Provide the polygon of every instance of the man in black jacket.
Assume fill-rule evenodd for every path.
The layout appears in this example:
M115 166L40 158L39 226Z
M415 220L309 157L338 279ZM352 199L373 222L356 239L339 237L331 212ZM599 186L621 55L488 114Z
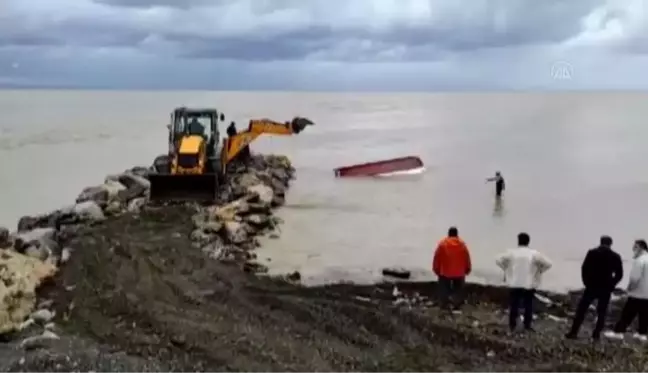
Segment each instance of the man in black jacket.
M597 302L597 320L592 337L595 340L599 340L601 332L604 328L607 311L612 292L623 277L623 272L622 261L620 255L611 249L612 243L612 238L608 236L601 236L599 247L589 250L585 258L581 268L582 280L585 288L578 305L571 329L566 335L566 338L575 339L590 305L596 300Z
M495 190L496 198L499 200L502 196L502 194L505 189L505 181L502 175L501 176L501 172L497 171L494 177L490 178L487 179L486 182L495 182L496 188L495 186Z

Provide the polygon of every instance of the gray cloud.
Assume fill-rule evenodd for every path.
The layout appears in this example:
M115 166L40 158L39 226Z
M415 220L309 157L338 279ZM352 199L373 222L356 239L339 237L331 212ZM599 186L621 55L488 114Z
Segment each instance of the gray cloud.
M371 13L373 0L358 0L354 3L344 0L271 0L94 0L94 5L108 7L111 17L88 13L72 16L65 22L54 22L44 16L38 27L24 27L19 16L0 29L0 45L77 45L102 47L119 46L140 47L151 53L172 53L177 56L193 58L236 59L255 61L296 60L311 58L349 61L414 59L419 60L434 60L445 53L461 52L487 48L500 48L539 44L555 44L570 39L579 33L581 19L593 11L599 2L592 0L569 1L559 0L473 1L471 6L458 7L454 0L436 0L409 2L422 7L403 13L398 2L393 2L394 12Z
M64 43L61 39L47 35L40 35L32 33L16 32L10 34L0 34L0 47L7 46L24 46L28 47L39 46L44 46L61 45Z
M30 82L76 82L83 85L161 87L165 85L207 88L212 87L345 87L360 86L375 89L429 89L453 87L515 87L525 82L525 87L590 87L599 84L638 87L645 83L637 77L647 62L643 57L648 53L648 15L644 0L472 0L466 3L450 0L0 0L0 84L26 84ZM551 75L551 65L557 60L570 61L578 71L570 82L556 82Z
M228 2L231 0L93 0L95 3L112 6L134 8L168 7L182 9L190 9L194 7L220 5Z
M134 8L143 8L164 7L180 9L205 8L220 8L234 4L237 0L91 0L96 3L100 4L119 7ZM296 7L304 5L304 1L298 0L258 0L249 2L249 8L256 13L260 13L271 12L278 9ZM331 0L334 1L341 1L339 0Z
M42 28L42 31L24 30L19 29L1 33L0 36L0 47L5 46L73 46L100 47L136 47L148 37L148 33L142 30L127 29L115 30L104 25L92 25L89 23L84 25L80 24L68 24L53 28Z
M398 49L402 59L433 60L444 52L459 52L490 48L501 48L545 44L560 43L576 35L579 30L579 19L585 16L592 9L594 2L590 1L567 3L543 3L522 0L515 2L507 2L507 8L486 7L480 16L469 20L450 15L422 24L397 23L381 29L371 29L362 24L340 28L321 26L312 26L294 31L289 34L275 35L275 40L263 40L267 50L271 52L273 45L277 45L277 50L290 50L290 57L295 57L299 51L302 57L319 52L321 58L327 58L326 51L334 51L337 45L346 42L373 46L368 48L350 48L346 54L337 54L337 58L350 60L377 57L381 52ZM216 37L206 43L216 44L221 41ZM244 45L247 40L240 40Z
M184 55L205 58L228 58L258 60L270 60L301 59L317 54L323 59L327 58L327 51L334 51L338 45L346 43L357 46L346 53L332 53L328 58L347 60L363 60L377 56L382 52L401 48L401 58L417 56L417 59L434 59L440 51L458 52L486 48L514 47L524 45L559 43L572 37L579 32L579 20L590 12L596 4L595 0L539 2L532 0L520 0L512 2L480 2L487 5L480 8L476 16L470 19L456 13L416 24L409 24L405 21L396 22L380 28L367 27L366 23L336 25L335 20L328 19L317 20L311 24L302 24L292 29L280 30L253 28L248 32L222 35L217 32L202 35L196 32L185 32L175 29L161 30L160 36L170 41L179 41L185 46L194 46L193 50L185 50ZM269 8L267 3L259 0L258 4L267 6L256 15L270 14L291 5L297 8L297 2L286 1L283 8L276 1L274 9ZM222 7L229 2L221 1ZM440 4L438 0L429 4Z
M178 52L182 57L216 59L230 59L252 61L298 60L306 57L316 51L326 47L331 42L326 37L310 39L302 33L293 33L279 37L266 38L260 37L232 38L202 37L198 36L166 35L165 39L183 47ZM318 30L307 30L316 34Z

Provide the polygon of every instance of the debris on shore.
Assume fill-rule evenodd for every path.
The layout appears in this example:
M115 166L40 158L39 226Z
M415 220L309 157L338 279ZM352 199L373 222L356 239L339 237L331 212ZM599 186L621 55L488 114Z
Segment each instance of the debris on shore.
M107 177L104 184L84 189L74 205L45 215L20 218L16 232L0 229L0 272L3 280L0 325L5 343L0 344L0 371L405 371L469 370L566 371L644 370L648 362L639 343L587 342L584 329L582 341L563 341L575 295L542 294L537 298L536 333L510 335L506 329L506 289L467 283L467 304L459 315L438 310L435 283L397 283L366 286L343 284L308 288L299 285L299 272L278 279L257 275L266 269L254 259L259 234L270 234L279 223L272 210L282 205L294 171L287 157L255 155L250 166L232 170L217 206L190 204L152 205L148 200L148 167L139 167ZM390 276L406 277L402 270L390 270Z

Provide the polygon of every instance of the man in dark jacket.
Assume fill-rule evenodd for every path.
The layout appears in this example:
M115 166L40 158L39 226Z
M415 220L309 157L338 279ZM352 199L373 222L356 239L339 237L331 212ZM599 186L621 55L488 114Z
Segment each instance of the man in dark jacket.
M611 249L612 243L612 238L608 236L601 236L599 247L589 250L581 266L582 280L585 288L578 305L571 329L566 335L566 338L573 339L577 338L578 332L588 310L593 301L597 300L597 320L592 337L595 340L599 340L602 331L605 325L605 321L608 307L612 292L623 277L623 270L622 261L620 255Z
M198 135L205 136L204 131L205 131L205 127L198 121L196 117L193 117L191 121L188 124L188 133L194 135Z
M495 190L496 198L498 199L502 197L503 192L505 189L505 181L503 177L499 171L497 171L494 177L490 178L487 179L486 182L495 182Z
M228 137L234 137L237 133L235 122L232 121L228 127L227 126L226 132Z

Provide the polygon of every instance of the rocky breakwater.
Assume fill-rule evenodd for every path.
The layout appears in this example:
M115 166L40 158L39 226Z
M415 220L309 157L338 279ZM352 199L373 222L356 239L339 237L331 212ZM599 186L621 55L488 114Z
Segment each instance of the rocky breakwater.
M195 247L200 249L209 257L228 263L240 264L246 272L267 272L267 267L257 261L254 249L260 246L257 236L268 234L276 236L275 230L282 221L271 212L285 203L285 195L295 171L288 158L281 156L256 156L248 166L235 169L227 176L228 184L223 188L219 199L221 203L203 208L197 208L191 219L194 229L190 235Z
M272 232L280 220L272 215L272 210L284 203L285 194L295 171L286 157L255 155L248 166L235 168L229 172L227 184L223 186L218 205L207 206L195 204L171 205L154 204L149 201L150 185L148 177L153 168L135 167L118 174L108 175L102 184L86 188L81 192L73 204L49 213L33 216L24 216L19 220L15 231L0 227L0 334L10 347L30 350L61 338L54 321L68 321L71 308L75 307L73 297L54 296L60 292L74 294L75 284L70 284L65 273L65 265L79 253L86 255L96 250L106 250L112 255L119 255L124 241L118 242L120 236L129 238L129 230L147 229L147 223L173 216L172 226L191 221L192 231L183 233L171 232L172 238L179 239L180 245L191 248L207 258L239 266L249 272L263 271L264 267L255 261L256 257L253 251L259 245L256 237L261 234ZM113 230L103 236L96 236L96 231L119 223L120 219L130 223L121 232ZM89 268L74 268L71 276L86 276L81 273ZM94 248L92 239L112 243L109 247L98 245ZM56 305L56 300L69 303ZM73 282L84 281L77 277ZM86 264L79 261L78 266Z

